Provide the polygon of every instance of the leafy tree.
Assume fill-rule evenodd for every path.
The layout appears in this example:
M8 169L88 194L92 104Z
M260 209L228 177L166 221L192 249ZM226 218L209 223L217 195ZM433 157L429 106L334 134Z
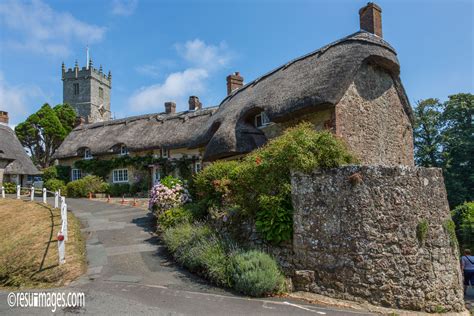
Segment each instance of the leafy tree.
M52 156L65 138L73 128L75 120L76 114L73 108L66 104L57 105L53 109L46 102L39 110L28 117L26 121L16 126L15 132L22 145L29 150L34 162L44 167L48 167L52 160Z
M443 168L449 203L452 208L466 201L474 201L474 128L473 124L474 112L474 95L461 93L449 97L448 101L442 104L436 99L429 99L420 101L415 109L415 123L414 127L415 147L415 160L418 165L429 167L435 166Z
M414 110L415 119L414 132L415 156L416 163L421 166L430 167L436 167L441 165L441 127L442 123L440 119L442 112L442 105L438 99L427 99L418 102Z
M445 103L445 107L441 118L443 126L441 147L443 148L443 166L445 178L449 201L452 207L460 204L466 201L470 201L474 200L474 110L474 95L461 93L455 95L449 96L449 100Z

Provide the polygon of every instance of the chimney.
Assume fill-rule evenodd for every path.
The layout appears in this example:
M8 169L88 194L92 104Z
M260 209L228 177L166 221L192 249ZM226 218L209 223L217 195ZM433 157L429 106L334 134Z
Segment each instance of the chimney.
M227 95L229 95L234 91L242 87L243 85L243 77L241 77L239 72L235 72L235 73L228 76L227 77Z
M9 123L9 119L8 112L4 111L0 111L0 124L8 125Z
M176 112L176 103L172 102L165 102L165 110L166 114L172 114Z
M367 5L359 10L360 22L360 29L369 32L378 36L382 38L382 19L381 15L382 11L380 7L376 4L370 1Z
M189 99L188 104L189 102L189 110L192 111L198 110L202 108L202 104L197 96L190 96Z

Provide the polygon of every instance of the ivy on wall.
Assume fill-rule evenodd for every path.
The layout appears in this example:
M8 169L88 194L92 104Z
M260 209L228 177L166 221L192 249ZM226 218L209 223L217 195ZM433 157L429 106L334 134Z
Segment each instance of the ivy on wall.
M195 158L191 158L184 156L179 159L156 158L150 155L146 156L127 156L113 157L115 158L105 160L95 158L88 160L79 160L74 163L75 168L77 168L87 173L96 175L105 179L109 176L112 170L119 168L132 167L136 170L147 170L151 164L160 166L163 175L165 176L170 174L177 170L183 179L191 179L192 175L192 164L199 159Z

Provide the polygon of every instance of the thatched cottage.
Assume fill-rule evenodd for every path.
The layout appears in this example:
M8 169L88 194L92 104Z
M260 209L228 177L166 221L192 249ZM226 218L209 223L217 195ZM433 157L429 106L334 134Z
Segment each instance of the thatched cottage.
M231 159L252 151L279 134L286 128L302 121L311 121L316 129L329 129L346 141L348 145L364 164L403 165L413 165L412 111L399 76L400 68L396 52L382 37L381 8L375 4L369 3L359 11L361 30L306 55L295 59L244 85L239 72L227 77L227 95L218 107L202 109L198 97L190 97L188 111L175 114L175 103L166 103L166 112L79 126L69 135L56 153L60 164L74 166L74 161L94 157L107 160L111 155L149 155L169 159L178 159L184 155L194 157L193 168L198 171L202 163L219 159ZM128 168L121 171L113 170L110 176L112 182L129 181ZM153 175L160 172L160 165L149 165ZM73 179L81 175L81 171L72 169Z
M7 182L11 182L25 186L30 185L33 181L34 176L41 174L35 166L13 131L8 125L9 122L8 113L4 111L0 111L0 184Z

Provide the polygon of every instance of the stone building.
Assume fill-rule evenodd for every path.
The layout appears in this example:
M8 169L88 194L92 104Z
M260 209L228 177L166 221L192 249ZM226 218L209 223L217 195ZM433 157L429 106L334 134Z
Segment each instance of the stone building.
M227 95L218 107L203 109L198 97L191 97L189 111L174 113L175 103L166 103L166 112L79 126L69 135L56 153L60 164L74 165L74 161L84 159L84 150L87 155L105 160L119 146L125 146L129 155L149 155L171 149L167 159L179 158L173 153L184 152L196 157L199 164L219 159L234 159L263 145L270 139L282 133L284 129L303 121L313 122L315 129L329 129L344 140L364 165L413 165L412 110L399 77L400 67L395 50L382 38L381 9L372 2L360 10L360 30L350 35L287 63L244 85L243 77L237 72L227 76ZM81 76L77 66L74 71L63 72L63 78L67 78L65 86ZM88 114L89 122L96 120L97 115ZM96 72L82 69L89 73Z
M12 182L19 185L26 186L31 184L34 176L42 173L38 170L34 165L30 158L27 154L14 132L8 125L9 121L8 112L0 111L0 184L7 182Z
M63 62L62 66L63 96L63 102L71 105L76 110L78 117L82 118L87 123L93 123L111 120L110 94L112 79L111 71L106 76L103 72L102 66L98 69L94 68L91 59L85 67L79 68L77 61L73 69L69 68L67 71Z

